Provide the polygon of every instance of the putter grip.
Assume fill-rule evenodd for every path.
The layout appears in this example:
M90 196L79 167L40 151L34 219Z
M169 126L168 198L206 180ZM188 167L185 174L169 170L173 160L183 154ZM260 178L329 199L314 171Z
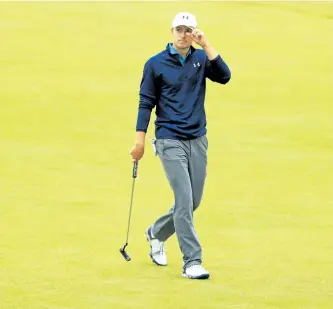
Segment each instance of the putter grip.
M135 162L134 163L133 168L133 172L132 177L135 178L137 177L138 163L138 161L137 161Z

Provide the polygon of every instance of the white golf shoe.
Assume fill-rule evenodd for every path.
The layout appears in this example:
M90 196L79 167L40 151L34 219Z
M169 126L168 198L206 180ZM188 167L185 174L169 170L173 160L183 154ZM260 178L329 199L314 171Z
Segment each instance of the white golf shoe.
M159 266L166 266L167 264L167 257L165 251L165 246L164 242L157 240L159 239L154 238L151 231L151 227L149 227L146 231L145 236L146 234L146 238L149 243L150 247L150 254L149 254L153 262Z
M208 272L203 266L199 265L193 265L188 267L183 270L183 277L186 277L190 279L208 279L210 275L209 274Z

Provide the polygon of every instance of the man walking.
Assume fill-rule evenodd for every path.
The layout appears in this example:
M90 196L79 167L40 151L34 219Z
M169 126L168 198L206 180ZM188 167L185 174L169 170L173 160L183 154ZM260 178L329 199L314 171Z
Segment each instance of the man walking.
M193 224L193 211L198 208L203 194L206 175L208 141L206 135L206 118L204 105L206 88L206 78L220 84L225 84L231 79L231 73L227 65L207 39L203 31L199 30L195 16L187 12L180 12L173 18L171 31L173 42L168 44L165 50L153 56L145 63L139 93L140 97L136 129L136 141L130 152L133 161L138 161L143 157L145 145L145 138L151 115L152 109L156 106L155 137L156 152L161 161L175 198L174 203L169 212L157 219L146 231L146 236L150 246L150 256L153 262L161 267L167 265L167 258L165 252L165 241L175 233L183 256L182 276L193 279L209 279L209 273L202 265L202 249ZM192 46L193 41L203 49L197 49Z

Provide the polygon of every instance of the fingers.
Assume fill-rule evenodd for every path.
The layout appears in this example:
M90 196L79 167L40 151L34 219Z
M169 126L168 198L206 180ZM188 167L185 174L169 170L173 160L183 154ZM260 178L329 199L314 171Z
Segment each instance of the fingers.
M204 32L198 29L193 29L192 34L191 32L192 36L192 37L197 38L201 38L204 34Z
M144 153L144 149L137 146L135 146L130 150L130 154L132 157L132 161L133 163L140 160L142 157Z
M132 157L131 161L134 163L140 160L142 156L132 155Z
M130 154L132 157L132 162L138 161L140 159L141 155L139 153L135 152L131 152Z

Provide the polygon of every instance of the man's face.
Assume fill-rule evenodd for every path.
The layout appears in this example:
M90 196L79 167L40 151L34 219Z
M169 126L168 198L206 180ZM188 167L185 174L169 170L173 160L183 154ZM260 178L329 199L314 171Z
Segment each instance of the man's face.
M190 47L192 43L193 40L192 39L188 34L190 34L192 32L192 28L190 28L186 26L178 26L174 28L172 28L173 43L176 48L181 49L186 49Z

